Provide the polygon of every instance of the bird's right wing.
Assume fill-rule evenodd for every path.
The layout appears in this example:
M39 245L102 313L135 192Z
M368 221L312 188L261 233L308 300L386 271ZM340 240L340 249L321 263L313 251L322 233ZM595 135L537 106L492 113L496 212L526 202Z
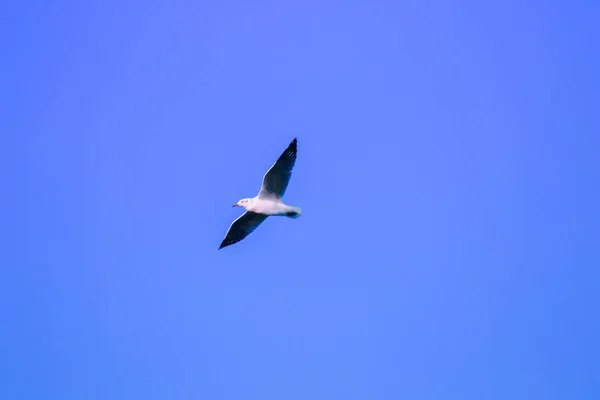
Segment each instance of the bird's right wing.
M239 217L231 224L227 233L219 248L220 249L238 242L242 240L256 229L267 217L267 215L247 211Z

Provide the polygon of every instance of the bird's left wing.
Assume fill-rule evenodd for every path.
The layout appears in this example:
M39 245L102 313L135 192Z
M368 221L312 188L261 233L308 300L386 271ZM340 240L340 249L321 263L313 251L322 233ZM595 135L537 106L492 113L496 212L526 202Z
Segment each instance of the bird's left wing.
M259 198L280 201L286 190L295 164L297 152L297 140L295 137L285 150L264 176L262 186L258 196Z
M232 223L226 235L219 248L220 249L238 242L242 240L256 229L268 216L264 214L255 213L250 211L247 211L243 214Z

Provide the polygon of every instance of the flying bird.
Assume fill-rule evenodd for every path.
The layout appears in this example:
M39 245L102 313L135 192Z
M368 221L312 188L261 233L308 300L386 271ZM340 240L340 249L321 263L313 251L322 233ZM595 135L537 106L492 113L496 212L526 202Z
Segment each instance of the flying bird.
M295 137L278 159L266 173L263 178L262 186L257 196L253 198L244 198L238 201L233 207L239 206L245 208L246 212L234 221L230 226L224 239L219 248L220 249L236 243L242 240L255 230L256 228L270 216L285 216L291 218L298 218L302 212L301 208L284 204L282 198L287 188L296 161L297 145L297 140Z

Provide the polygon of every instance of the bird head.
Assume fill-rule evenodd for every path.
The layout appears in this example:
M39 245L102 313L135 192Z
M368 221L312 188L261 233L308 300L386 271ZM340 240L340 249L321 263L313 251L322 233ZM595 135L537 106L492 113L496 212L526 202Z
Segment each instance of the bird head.
M240 200L235 204L232 206L234 207L238 206L243 207L246 209L252 205L252 199L248 198L245 198Z

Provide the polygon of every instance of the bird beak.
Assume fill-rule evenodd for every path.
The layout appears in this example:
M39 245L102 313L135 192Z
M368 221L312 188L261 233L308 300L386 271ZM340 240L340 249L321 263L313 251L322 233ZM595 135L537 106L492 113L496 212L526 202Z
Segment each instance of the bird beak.
M239 206L240 205L236 203L236 204L233 205L233 207Z

